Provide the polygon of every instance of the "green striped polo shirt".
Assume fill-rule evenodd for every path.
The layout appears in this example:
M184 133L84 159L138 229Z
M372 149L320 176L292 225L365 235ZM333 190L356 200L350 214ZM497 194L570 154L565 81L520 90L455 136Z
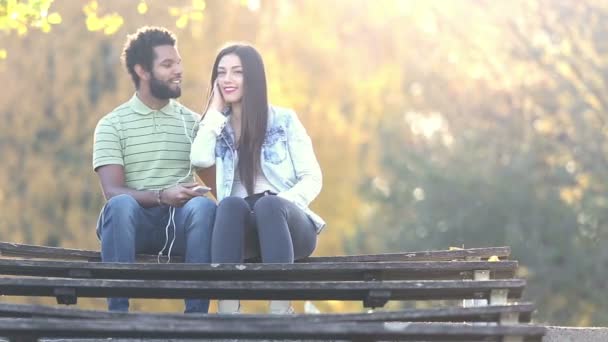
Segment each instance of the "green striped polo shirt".
M166 106L159 110L154 110L145 105L135 94L129 101L121 105L105 116L99 121L96 127L94 136L93 167L96 171L101 166L112 164L122 165L125 173L126 186L138 190L151 190L169 187L179 183L193 182L189 158L192 140L195 133L197 115L193 112L175 100L171 100Z

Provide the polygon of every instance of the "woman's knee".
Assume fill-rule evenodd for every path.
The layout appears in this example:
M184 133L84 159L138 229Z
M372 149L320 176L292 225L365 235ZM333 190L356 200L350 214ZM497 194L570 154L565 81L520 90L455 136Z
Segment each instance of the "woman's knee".
M276 196L264 196L257 200L255 204L253 209L256 214L264 215L273 213L280 214L278 213L287 214L286 205L287 201L280 197Z
M310 256L316 248L317 242L316 234L314 237L307 237L297 241L294 241L294 259L297 260Z
M214 232L236 232L242 230L244 230L247 223L250 219L250 208L243 198L231 196L223 199L219 204L217 209L214 228Z
M230 196L221 200L218 206L218 210L225 211L241 211L245 210L249 211L249 207L247 203L243 198L235 196Z

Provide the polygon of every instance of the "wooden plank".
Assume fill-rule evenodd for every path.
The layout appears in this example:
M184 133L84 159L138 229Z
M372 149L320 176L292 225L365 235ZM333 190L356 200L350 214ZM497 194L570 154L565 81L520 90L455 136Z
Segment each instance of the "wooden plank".
M110 279L173 280L265 280L269 281L284 280L294 281L303 280L381 280L472 279L474 270L491 270L495 278L512 278L519 264L515 261L481 262L464 261L410 262L323 263L285 264L134 264L75 262L10 259L0 259L0 274L55 277L98 278Z
M501 247L476 248L453 250L444 250L426 251L395 253L356 255L318 257L311 257L299 260L298 262L370 262L393 261L440 261L463 260L469 257L478 257L485 259L495 256L501 259L508 259L511 253L511 248L507 246Z
M24 257L31 258L54 259L79 260L90 261L96 261L100 260L100 253L96 251L83 250L66 248L53 247L33 245L4 242L0 242L0 255L7 257Z
M486 248L476 248L456 250L445 250L413 252L378 254L354 255L349 255L326 257L311 257L296 261L299 262L367 262L410 261L439 261L462 260L468 257L479 257L482 259L486 259L492 256L496 256L501 259L507 259L511 252L510 247L490 247ZM72 260L89 261L101 261L100 253L95 251L22 244L4 242L0 242L0 255L7 257ZM157 255L137 255L138 262L156 263L157 261ZM171 262L183 262L183 258L176 255L171 257Z
M502 314L512 314L518 316L520 324L529 322L534 308L533 303L521 303L509 305L465 308L459 307L452 307L421 309L405 309L393 311L379 311L367 313L320 314L314 315L306 314L284 315L252 314L233 315L211 314L176 314L126 313L78 309L37 305L0 303L0 317L43 317L66 318L117 319L157 320L161 321L176 320L251 320L270 321L275 320L279 324L286 320L324 322L335 321L402 321L445 322L453 321L458 322L499 322Z
M275 299L310 300L366 300L373 291L387 295L385 299L398 300L431 300L477 298L488 298L493 289L508 289L509 298L519 298L525 286L525 280L517 279L481 281L465 280L385 281L210 281L124 280L88 279L44 278L15 277L17 278L0 278L0 294L16 296L57 296L57 290L69 297L71 292L78 297L184 298L246 299L255 300Z
M171 322L171 324L158 324L158 322L142 322L135 320L64 319L48 318L0 318L0 330L3 335L11 337L94 338L110 338L114 337L135 338L244 338L267 339L352 339L369 341L386 340L397 340L406 341L421 340L430 341L434 340L465 341L492 341L507 336L523 337L525 341L539 341L547 330L543 327L531 325L479 325L448 323L388 322L332 322L326 323L304 322L293 322L289 324L279 324L250 321L193 321Z

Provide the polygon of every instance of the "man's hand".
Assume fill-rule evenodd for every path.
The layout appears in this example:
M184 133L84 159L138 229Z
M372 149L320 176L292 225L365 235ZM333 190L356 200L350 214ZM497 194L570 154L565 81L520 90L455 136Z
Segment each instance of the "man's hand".
M174 207L181 207L187 202L194 197L203 196L192 189L198 185L197 183L187 183L183 184L180 184L166 189L162 191L161 196L161 203Z

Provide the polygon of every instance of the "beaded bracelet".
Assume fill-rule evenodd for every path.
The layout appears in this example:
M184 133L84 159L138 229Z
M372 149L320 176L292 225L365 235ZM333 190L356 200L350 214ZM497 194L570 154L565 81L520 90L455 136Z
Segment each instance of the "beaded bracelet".
M160 190L156 190L157 200L158 205L161 206L162 204L161 197L162 191L163 193L163 189L158 189Z

